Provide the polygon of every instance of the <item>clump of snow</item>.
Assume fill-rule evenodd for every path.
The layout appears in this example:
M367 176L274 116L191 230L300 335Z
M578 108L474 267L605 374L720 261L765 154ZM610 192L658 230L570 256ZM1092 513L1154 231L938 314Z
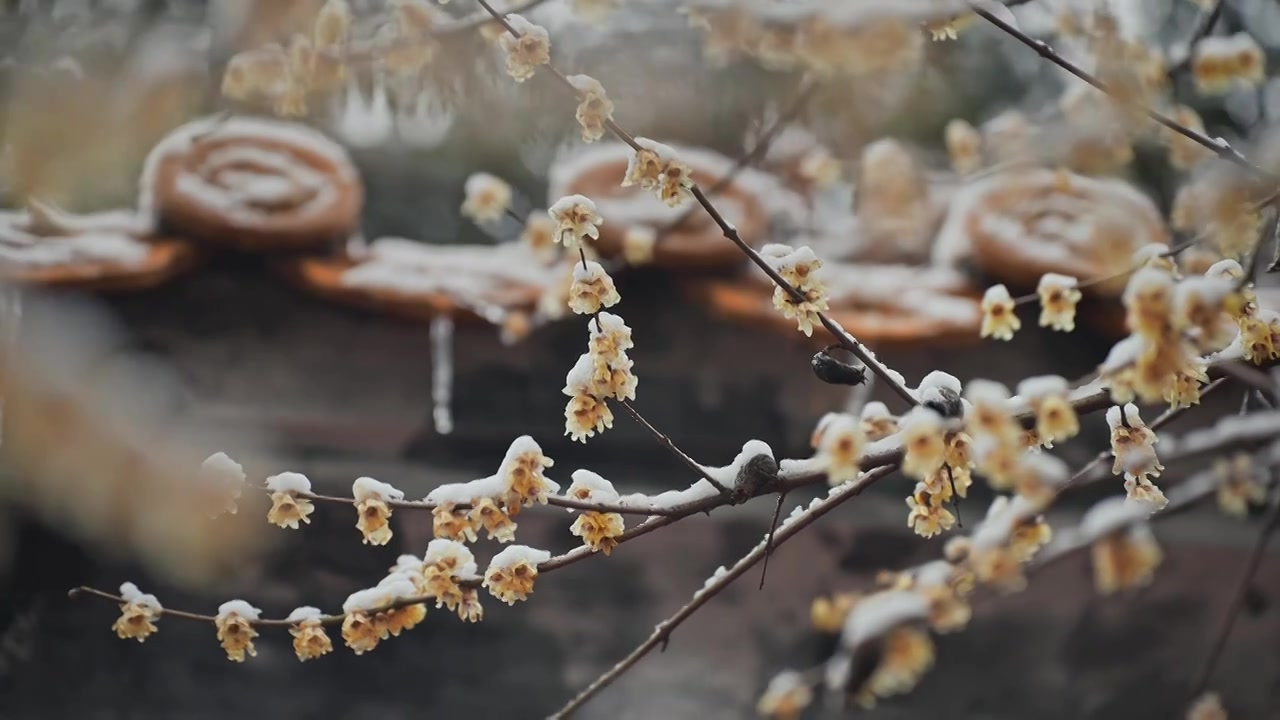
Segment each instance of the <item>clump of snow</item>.
M730 464L719 468L702 466L704 470L710 478L723 487L732 488L736 483L739 474L748 462L757 456L764 455L772 459L774 457L770 446L762 441L754 439L746 442L742 449Z
M1166 271L1151 267L1144 267L1134 272L1127 284L1122 297L1126 304L1133 302L1136 297L1142 294L1165 291L1171 289L1174 284L1174 280L1171 274Z
M402 554L397 557L396 563L392 568L392 573L398 573L405 574L410 576L421 575L424 563L423 559L413 554Z
M302 606L294 609L285 619L288 623L300 623L311 620L319 620L323 615L320 609L312 606Z
M269 477L265 480L267 489L271 492L290 492L298 494L311 494L311 482L305 475L295 472L283 472Z
M139 588L132 582L125 582L119 587L120 595L127 603L131 603L150 608L155 611L162 611L163 607L155 595L141 592Z
M932 409L922 406L916 406L906 413L899 421L899 428L902 433L911 433L917 431L941 431L943 424L943 417Z
M482 498L494 498L501 494L504 490L505 485L503 477L497 474L463 483L457 483L441 485L430 492L424 501L433 505L442 505L448 503L452 503L456 505L468 505Z
M1078 279L1074 277L1066 275L1054 273L1046 273L1042 275L1038 284L1038 290L1059 289L1068 289L1075 288L1078 284Z
M916 568L912 573L916 585L921 588L944 586L948 584L956 567L946 560L938 559L926 563Z
M374 587L359 590L350 594L343 604L342 609L344 613L349 614L355 612L377 610L391 603L394 599L386 588Z
M372 499L384 501L402 501L405 494L391 485L369 477L361 477L354 481L352 489L353 497L357 503Z
M1106 420L1109 427L1113 430L1127 423L1131 427L1143 427L1144 425L1137 406L1132 403L1128 403L1123 406L1123 411L1120 406L1113 406L1109 408L1106 413Z
M1115 496L1098 502L1086 512L1081 522L1080 531L1089 539L1097 539L1137 523L1145 521L1151 514L1154 508L1150 503L1132 501L1126 496Z
M389 596L389 602L418 596L418 589L413 577L405 573L396 572L388 575L378 583L377 588Z
M586 263L575 263L573 273L573 279L575 283L591 284L597 282L604 281L608 276L603 267L597 262L588 260Z
M1068 381L1060 375L1046 375L1027 378L1021 381L1017 387L1017 395L1022 398L1031 399L1037 399L1064 394L1068 388Z
M1020 523L1040 515L1039 508L1029 499L1023 496L999 496L991 505L986 516L972 536L973 548L986 549L1003 546L1008 540L1015 527Z
M619 499L619 495L611 482L594 472L584 469L578 469L571 474L572 482L565 493L566 497L589 502L610 503L615 502Z
M547 551L522 545L509 545L493 557L488 567L490 571L508 569L512 568L522 563L527 563L535 567L551 558L551 553Z
M216 617L220 619L224 619L233 615L253 621L260 619L261 614L261 610L254 607L244 600L236 599L224 602L219 606Z
M1132 366L1141 353L1145 343L1141 335L1133 334L1117 342L1111 349L1099 368L1101 372L1110 372Z
M728 574L727 568L722 564L714 571L712 575L705 580L701 589L695 593L695 596L701 595L710 590L720 582L722 578Z
M453 540L441 538L435 538L429 542L422 563L426 565L432 565L442 561L451 559L455 561L453 575L462 577L476 575L478 569L474 556L470 549L463 543Z
M1011 397L1008 388L1003 384L995 381L983 379L974 379L965 387L964 398L976 405L987 404L999 406L1009 401Z
M1012 301L1012 297L1004 284L998 284L990 286L984 293L983 298L984 304L1000 303Z
M894 417L890 413L885 403L878 401L873 401L865 404L862 409L860 417L865 420L870 420L888 418Z
M529 435L524 435L516 438L509 447L499 468L497 475L501 478L507 478L524 455L535 455L546 459L549 466L552 462L544 456L538 443ZM548 479L544 479L548 492L553 494L559 492L560 485Z
M1204 276L1237 279L1244 277L1244 270L1240 263L1234 259L1228 258L1216 262L1207 269Z
M929 601L922 595L914 591L901 590L879 592L864 598L853 607L843 627L841 641L846 648L855 649L897 627L906 623L926 618L929 613Z
M784 459L779 462L779 474L783 477L817 475L825 473L828 463L826 458L819 456L799 459Z
M661 512L670 511L709 499L720 495L720 488L705 479L700 479L688 488L680 490L670 490L652 496L640 493L619 496L618 503L622 507L633 510Z
M1211 427L1188 432L1176 445L1176 452L1180 454L1195 453L1221 445L1229 441L1242 443L1255 440L1263 441L1280 435L1280 411L1261 411L1242 415L1231 415L1223 417ZM1174 452L1174 448L1169 448L1168 452Z
M803 265L812 265L820 262L813 250L807 245L796 248L787 245L775 244L768 244L761 249L760 254L767 264L776 271L780 271L785 268ZM819 274L823 271L819 269Z
M1021 464L1035 474L1038 479L1052 487L1059 487L1068 482L1071 476L1070 468L1063 460L1049 453L1025 453L1020 460Z

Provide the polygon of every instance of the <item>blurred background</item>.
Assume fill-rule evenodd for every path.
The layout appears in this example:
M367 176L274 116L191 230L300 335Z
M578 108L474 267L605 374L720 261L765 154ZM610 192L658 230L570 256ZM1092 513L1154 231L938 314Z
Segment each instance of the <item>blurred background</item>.
M210 612L225 599L243 596L275 618L304 603L335 611L349 593L378 581L400 553L421 553L433 533L427 513L396 513L390 546L361 546L348 507L323 504L302 532L268 532L263 499L246 492L240 513L219 526L190 521L207 498L181 481L219 449L243 463L251 482L288 469L308 474L318 492L345 496L356 476L374 476L418 499L438 485L492 474L512 439L529 433L556 462L553 479L590 467L627 493L682 488L695 479L628 416L584 445L565 436L563 378L586 338L581 319L541 307L561 290L563 259L532 280L483 252L449 267L468 282L370 272L357 284L354 271L381 261L379 238L404 238L422 246L506 247L521 241L523 221L567 193L612 195L590 172L626 157L617 145L583 146L568 92L544 76L515 84L468 0L436 6L420 38L429 58L400 58L394 2L350 0L349 59L288 104L290 63L324 3L314 0L0 0L0 277L4 277L5 503L0 611L0 716L16 718L201 718L544 717L628 652L710 576L760 542L774 508L768 499L691 519L543 579L531 600L511 609L490 600L478 626L433 613L420 630L359 658L344 650L302 666L279 633L265 635L250 663L227 663L209 626L169 619L145 646L114 639L111 603L67 600L66 589L83 584L110 590L131 579L170 607ZM1030 375L1088 376L1123 332L1118 292L1091 292L1071 335L1038 328L1032 311L1012 342L979 341L977 299L993 281L1031 292L1057 237L1028 220L1011 247L985 245L965 228L967 191L1008 162L1072 173L1082 183L1123 183L1141 193L1130 207L1100 184L1070 223L1101 228L1096 216L1132 218L1121 240L1096 229L1078 250L1098 276L1125 269L1138 245L1176 241L1189 229L1169 220L1178 190L1220 170L1180 166L1150 132L1071 121L1072 85L1031 51L979 20L936 42L920 17L885 16L911 29L852 72L820 73L784 53L714 52L716 33L694 26L673 0L626 1L597 20L582 1L546 0L526 13L550 32L556 67L600 79L630 133L691 150L695 173L712 180L766 137L769 144L725 189L726 213L754 243L811 244L832 268L836 316L912 384L934 369L1013 384ZM1177 718L1257 529L1205 506L1157 526L1166 559L1153 586L1123 597L1097 598L1082 556L1035 574L1026 592L981 603L968 630L940 638L937 665L914 692L867 711L813 708L803 717ZM819 382L808 365L828 337L807 338L776 316L761 278L706 222L686 220L680 244L666 239L673 215L616 197L602 214L660 232L656 253L608 256L636 342L637 409L700 463L727 464L749 438L765 440L778 457L805 457L818 418L874 400L905 409L885 387L856 391ZM775 671L821 663L835 642L810 630L809 605L818 594L870 586L876 573L940 557L944 537L921 541L904 524L909 481L893 476L776 552L763 590L745 577L578 715L585 718L746 718ZM1280 559L1267 555L1214 679L1235 718L1280 718ZM1257 163L1280 169L1271 131L1280 118L1280 86L1267 75L1210 94L1185 66L1151 92L1152 102L1186 107ZM1114 0L1120 34L1177 67L1206 9L1188 0ZM1212 35L1249 34L1271 66L1280 50L1280 4L1266 0L1226 0ZM508 183L514 216L480 221L462 212L468 178L483 171ZM1009 14L1028 34L1046 35L1106 4L1032 1ZM555 510L521 515L520 542L560 553L578 544ZM1107 427L1096 417L1055 453L1077 468L1106 446ZM1175 434L1238 411L1241 394L1229 388L1169 427ZM1073 524L1092 502L1118 492L1120 480L1074 494L1048 517L1052 526ZM947 125L960 118L980 137L979 170L967 171ZM193 177L228 199L184 204L183 183ZM1099 57L1087 31L1061 47L1083 61ZM243 155L192 150L222 131ZM975 486L961 518L980 518L992 494ZM239 208L252 207L257 221L236 225ZM1187 266L1217 259L1188 252Z

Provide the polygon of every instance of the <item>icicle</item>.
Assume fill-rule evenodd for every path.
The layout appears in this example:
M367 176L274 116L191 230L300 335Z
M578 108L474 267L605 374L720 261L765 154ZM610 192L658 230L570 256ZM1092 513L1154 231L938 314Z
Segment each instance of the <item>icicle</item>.
M430 327L430 335L432 346L432 379L433 423L437 432L443 435L451 434L453 427L453 421L451 413L451 401L453 378L453 343L454 321L450 315L439 315L432 319Z
M22 292L19 286L13 285L7 285L0 289L0 344L0 356L5 364L15 362L16 349L22 316ZM0 390L0 445L4 442L4 394Z
M368 148L380 145L392 137L394 130L394 118L390 109L388 94L384 79L380 74L375 74L371 99L366 100L354 76L349 80L344 100L336 120L336 133L349 144L358 148Z
M409 146L430 149L437 147L445 140L454 123L454 115L450 110L443 108L423 91L412 104L400 109L396 117L396 127L400 141Z

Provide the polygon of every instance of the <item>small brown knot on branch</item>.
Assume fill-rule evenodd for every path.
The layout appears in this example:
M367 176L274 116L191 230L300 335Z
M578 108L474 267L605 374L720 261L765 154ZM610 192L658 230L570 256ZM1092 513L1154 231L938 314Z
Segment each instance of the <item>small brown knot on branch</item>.
M845 362L834 357L829 353L833 350L842 348L837 343L826 347L814 355L811 362L811 366L816 377L824 383L855 386L865 384L867 377L867 367L860 362Z
M741 466L735 479L732 495L733 504L739 504L773 490L780 484L778 463L771 455L762 453L752 457Z

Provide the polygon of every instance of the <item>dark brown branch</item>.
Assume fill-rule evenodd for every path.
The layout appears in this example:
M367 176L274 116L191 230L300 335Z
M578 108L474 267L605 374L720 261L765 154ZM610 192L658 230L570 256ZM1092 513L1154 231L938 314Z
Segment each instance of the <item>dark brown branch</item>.
M1212 676L1215 667L1224 649L1235 622L1243 606L1253 578L1257 572L1270 540L1280 523L1280 493L1272 499L1266 518L1245 566L1235 586L1225 614L1212 643L1208 654L1192 686L1190 697L1195 698L1205 691Z
M767 556L770 544L762 542L725 572L716 577L694 595L692 599L671 616L657 625L653 633L627 656L593 682L551 717L566 718L632 667L651 651L664 644L674 630L720 592ZM781 545L809 525L891 472L893 468L883 468L863 475L857 480L840 487L837 491L786 524L775 533L773 546Z

